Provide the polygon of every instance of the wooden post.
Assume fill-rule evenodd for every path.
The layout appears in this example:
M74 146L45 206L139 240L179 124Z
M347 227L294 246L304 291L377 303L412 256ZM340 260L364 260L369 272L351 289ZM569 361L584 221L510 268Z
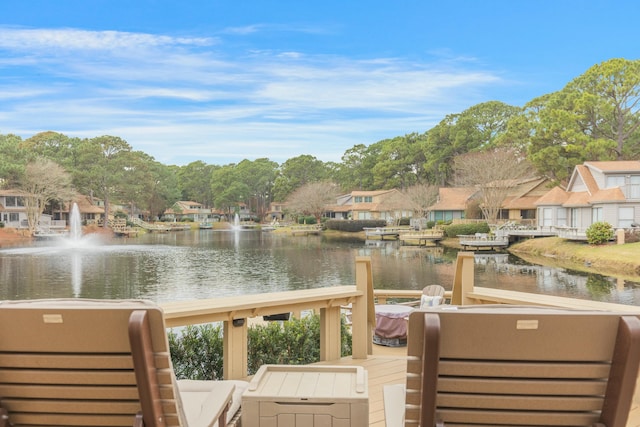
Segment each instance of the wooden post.
M320 308L320 361L337 360L341 358L341 313L339 305L334 307Z
M453 305L467 305L472 303L472 301L466 297L467 293L474 291L474 256L473 252L458 252L455 268L453 285L451 303Z
M362 296L357 297L352 306L352 359L366 359L369 354L372 354L372 345L373 333L375 326L375 312L373 296L373 283L370 257L356 257L356 269L355 273L356 289L362 292Z
M247 334L248 328L247 323L247 319L234 319L233 321L223 321L223 376L224 380L245 378L248 374L248 341Z

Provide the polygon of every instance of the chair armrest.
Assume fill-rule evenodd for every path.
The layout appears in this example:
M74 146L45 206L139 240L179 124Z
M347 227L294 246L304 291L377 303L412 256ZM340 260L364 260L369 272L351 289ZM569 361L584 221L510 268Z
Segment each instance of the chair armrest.
M385 427L403 427L405 419L405 384L393 384L383 386L383 397L385 421Z

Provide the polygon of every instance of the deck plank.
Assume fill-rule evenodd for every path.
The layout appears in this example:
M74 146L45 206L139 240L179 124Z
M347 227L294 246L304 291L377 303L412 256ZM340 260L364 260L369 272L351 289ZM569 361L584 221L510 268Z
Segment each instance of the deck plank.
M388 347L373 345L373 354L366 359L353 359L350 357L345 357L337 361L320 362L320 364L331 365L349 365L362 366L368 371L369 401L369 427L385 427L383 399L383 386L389 384L401 384L405 382L406 372L406 347Z

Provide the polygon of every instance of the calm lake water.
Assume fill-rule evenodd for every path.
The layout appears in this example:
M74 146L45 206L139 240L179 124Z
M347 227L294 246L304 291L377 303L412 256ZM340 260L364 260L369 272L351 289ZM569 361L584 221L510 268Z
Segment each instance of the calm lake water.
M147 234L137 238L117 238L102 240L95 235L84 236L80 241L36 242L27 247L0 248L0 299L66 298L71 297L96 298L143 298L161 302L346 285L355 284L355 256L371 256L375 287L390 289L421 289L426 285L436 283L451 289L456 251L440 247L430 248L402 247L397 242L363 241L355 239L328 239L322 236L292 236L256 231L195 230L158 234ZM476 285L482 286L629 304L640 305L640 283L620 281L609 277L529 264L514 256L506 254L484 254L476 256Z

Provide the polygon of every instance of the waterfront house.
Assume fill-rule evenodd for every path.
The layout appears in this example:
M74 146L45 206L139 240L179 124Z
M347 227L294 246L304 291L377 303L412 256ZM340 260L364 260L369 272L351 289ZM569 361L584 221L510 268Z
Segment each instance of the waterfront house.
M460 219L465 219L467 210L479 190L469 187L439 187L437 201L428 209L428 221L450 221Z
M3 222L5 227L20 229L21 228L27 228L27 215L22 194L19 190L13 190L10 189L6 190L0 190L0 222Z
M548 191L548 182L547 178L534 177L508 183L506 196L501 204L497 219L501 222L510 221L520 224L536 225L537 217L536 201ZM444 187L439 188L437 200L428 210L428 221L448 221L461 220L467 218L469 211L473 210L480 214L481 192L483 190L473 187Z
M101 222L105 215L104 201L94 198L88 196L80 195L74 199L74 201L70 203L64 203L61 209L53 212L53 220L69 223L71 211L74 203L77 204L81 220L85 224L96 224Z
M168 209L164 211L163 218L167 220L179 222L187 219L196 222L206 222L212 220L212 210L208 208L204 208L202 204L194 201L177 201Z
M521 224L533 226L537 225L537 209L536 202L549 191L549 179L537 177L520 180L509 192L502 204L499 219L511 221Z
M570 228L580 231L585 231L592 223L601 221L608 222L615 228L629 228L634 224L640 223L640 161L595 161L577 165L574 169L566 188L558 187L554 188L538 199L536 203L540 228Z
M330 218L362 220L379 219L386 220L389 224L402 218L412 218L414 210L412 201L400 191L396 189L389 190L365 191L354 191L348 194L339 196L335 205L327 206L325 215Z
M279 221L283 220L285 215L286 203L282 202L271 202L268 211L265 215L265 220L270 222L273 221Z

